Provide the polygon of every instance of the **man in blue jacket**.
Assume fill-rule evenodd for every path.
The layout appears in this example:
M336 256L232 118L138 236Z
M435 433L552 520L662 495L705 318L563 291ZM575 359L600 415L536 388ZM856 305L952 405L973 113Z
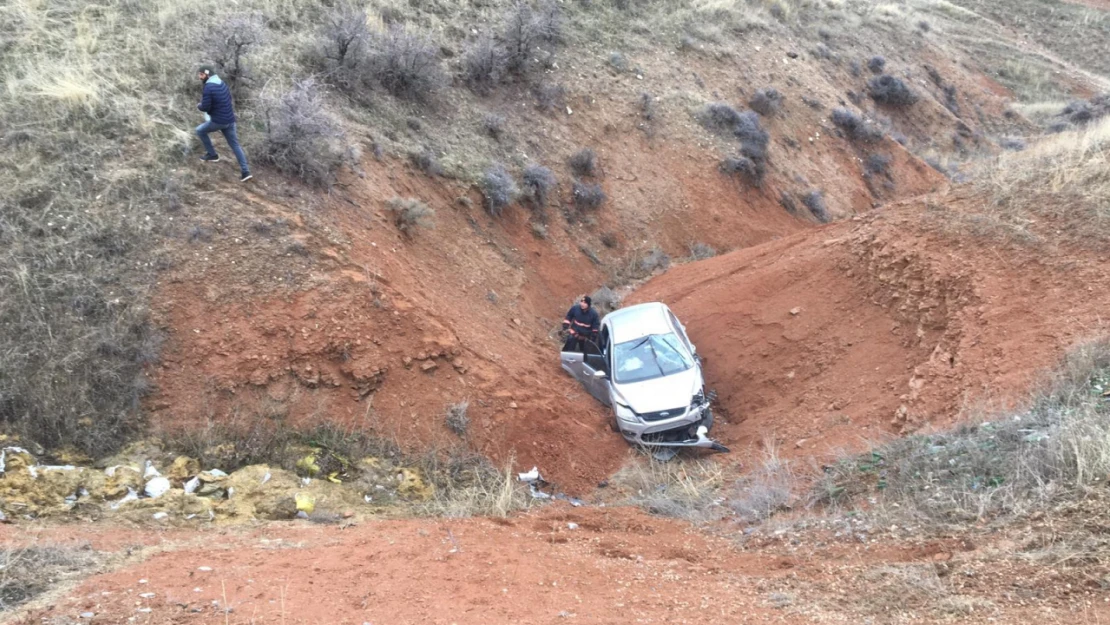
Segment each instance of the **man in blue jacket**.
M591 349L591 345L596 345L600 323L600 319L596 310L592 308L592 301L590 296L584 295L569 310L563 322L563 328L568 335L562 351L567 352L579 351L586 354L589 348L592 353L596 353L596 347Z
M230 89L210 67L204 66L198 72L197 77L204 84L202 99L197 108L205 114L205 122L196 128L196 132L207 152L200 159L206 162L219 162L219 157L214 149L209 133L221 131L236 157L241 170L241 182L246 182L252 178L245 155L239 143L236 131L236 121Z

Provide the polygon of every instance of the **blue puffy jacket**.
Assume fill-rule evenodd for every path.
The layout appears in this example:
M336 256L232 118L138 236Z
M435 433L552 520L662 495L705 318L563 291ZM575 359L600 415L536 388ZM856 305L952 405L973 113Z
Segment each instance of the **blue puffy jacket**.
M202 99L197 108L207 114L208 119L214 123L224 125L232 124L236 121L230 89L217 75L211 75L204 84Z

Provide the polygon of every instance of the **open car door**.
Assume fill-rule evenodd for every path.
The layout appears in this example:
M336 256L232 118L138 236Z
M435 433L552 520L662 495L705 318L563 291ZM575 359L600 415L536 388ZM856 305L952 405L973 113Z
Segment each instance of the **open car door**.
M605 364L605 359L602 355L595 353L584 354L579 352L560 352L561 367L579 381L588 392L605 405L610 405L609 382ZM592 352L597 350L588 350Z

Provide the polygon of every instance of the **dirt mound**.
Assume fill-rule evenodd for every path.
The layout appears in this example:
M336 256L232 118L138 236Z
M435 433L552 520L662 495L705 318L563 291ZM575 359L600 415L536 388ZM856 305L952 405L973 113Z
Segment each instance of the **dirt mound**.
M708 383L719 391L722 422L716 433L726 444L741 448L774 443L789 455L819 455L863 447L866 442L926 427L945 426L968 414L967 409L1006 406L1026 394L1037 373L1052 365L1068 346L1101 330L1107 282L1094 255L968 234L960 205L975 205L979 198L952 196L884 208L871 215L675 269L651 281L635 294L636 301L666 301L685 323L706 362ZM938 201L951 202L955 208L940 210Z

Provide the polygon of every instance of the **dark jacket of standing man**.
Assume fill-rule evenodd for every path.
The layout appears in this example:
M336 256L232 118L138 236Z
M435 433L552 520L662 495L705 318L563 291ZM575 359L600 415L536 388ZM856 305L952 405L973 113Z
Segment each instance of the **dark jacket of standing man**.
M196 77L204 83L202 98L197 108L205 114L206 121L196 128L196 133L204 146L205 153L200 160L207 162L219 162L219 157L208 134L217 131L222 133L236 157L241 170L241 181L245 182L252 178L245 155L238 141L234 108L230 89L210 67L201 67Z
M564 329L568 331L569 335L562 351L580 351L585 353L589 341L596 343L600 326L600 319L596 310L592 308L592 299L588 296L583 296L568 312L563 323Z

